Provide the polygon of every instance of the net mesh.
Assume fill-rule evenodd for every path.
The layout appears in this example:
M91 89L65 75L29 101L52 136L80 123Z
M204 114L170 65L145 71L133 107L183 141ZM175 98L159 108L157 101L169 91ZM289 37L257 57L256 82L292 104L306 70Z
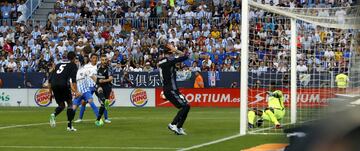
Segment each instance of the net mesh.
M354 59L358 55L357 48L358 50L357 40L359 28L359 12L358 7L326 8L319 9L307 8L295 9L275 7L261 4L253 2L249 2L250 6L249 17L249 72L248 117L249 125L248 133L279 133L283 131L275 128L278 121L282 127L287 128L318 119L330 111L329 106L338 100L335 95L340 93L345 94L348 89L337 89L336 77L341 73L344 73L354 79L358 79L359 74L352 70L357 67L358 61ZM290 67L290 51L292 46L297 48L297 64L296 68L297 72L297 97L296 124L290 124ZM284 96L284 109L269 109L269 99L272 94L268 90L272 87L283 92ZM296 41L296 46L290 45L291 31L291 19L296 19L296 28L297 34ZM355 85L351 85L351 88L359 88Z

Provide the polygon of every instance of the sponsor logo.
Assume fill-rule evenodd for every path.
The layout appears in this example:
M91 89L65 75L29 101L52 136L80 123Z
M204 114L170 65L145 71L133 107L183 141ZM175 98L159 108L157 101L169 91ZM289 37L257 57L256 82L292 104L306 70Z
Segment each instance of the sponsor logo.
M34 99L36 104L41 107L46 107L50 105L52 103L50 98L51 96L51 95L48 89L40 89L37 91L36 92L34 96Z
M240 104L240 96L239 89L223 88L214 88L210 89L180 89L185 98L192 106L207 107L207 106L212 107L214 106L219 107L238 107ZM313 107L324 107L328 105L328 99L334 97L332 93L332 89L298 89L297 98L297 105L300 107L304 107L308 106ZM249 89L248 94L248 107L266 107L268 104L269 95L267 93L266 89ZM171 103L164 98L161 89L156 89L156 105L170 107ZM282 90L284 94L284 105L288 107L290 104L290 90L285 88L280 90Z
M6 102L10 101L10 95L9 95L4 92L3 92L1 93L0 94L0 101L2 102Z
M236 103L240 102L240 98L235 98L231 96L232 95L228 93L228 94L223 93L223 94L205 93L189 93L185 95L186 100L188 100L188 102L197 102L210 103L225 102L232 103Z
M133 105L137 107L142 107L146 105L148 101L148 99L146 91L142 89L135 89L131 92L130 96L130 100Z

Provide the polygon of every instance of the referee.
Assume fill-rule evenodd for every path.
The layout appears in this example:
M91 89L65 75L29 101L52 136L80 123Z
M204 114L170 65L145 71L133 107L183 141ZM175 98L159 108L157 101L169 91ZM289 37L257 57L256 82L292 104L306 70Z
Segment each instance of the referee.
M101 120L102 115L103 115L105 110L109 110L108 109L110 103L109 98L110 100L110 96L112 89L112 85L111 83L113 79L112 73L112 69L109 67L108 62L106 55L101 55L101 63L99 67L98 66L97 81L97 87L95 93L98 97L100 101L101 105L97 119L95 123L97 126L101 126L103 122Z
M172 103L175 107L179 109L178 113L177 114L174 118L172 122L168 125L169 130L173 131L174 132L178 135L186 135L186 134L183 128L182 128L187 116L190 109L190 106L184 97L179 91L176 81L176 75L175 64L181 62L185 61L189 57L183 53L184 52L179 51L170 44L165 45L167 46L162 46L164 50L164 57L163 59L159 61L160 72L160 76L163 84L163 91L166 99ZM174 58L175 54L177 54L181 56L182 57Z

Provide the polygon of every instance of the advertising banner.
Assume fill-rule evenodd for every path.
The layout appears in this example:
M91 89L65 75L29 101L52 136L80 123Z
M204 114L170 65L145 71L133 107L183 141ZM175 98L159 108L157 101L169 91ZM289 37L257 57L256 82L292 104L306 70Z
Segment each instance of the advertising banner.
M26 107L30 106L37 107L55 107L57 106L55 98L50 98L50 94L48 89L0 89L0 106L22 106ZM148 89L130 88L128 89L113 89L110 98L110 106L119 107L155 107L155 89ZM97 106L100 106L98 99L94 93L93 97L94 101Z
M28 95L28 91L25 89L0 89L0 106L19 106L28 105L27 97Z
M195 107L240 107L240 89L226 88L227 89L221 88L199 89L188 88L190 89L180 89L180 91L191 105ZM298 107L319 107L327 105L327 99L336 96L330 92L333 90L329 89L298 89L297 104ZM259 88L260 89L251 88L248 92L248 103L249 107L266 107L268 100L269 96L267 93L267 89ZM166 100L162 93L162 88L156 88L156 107L166 107L173 106L170 102ZM290 98L289 89L281 89L284 94L285 106L290 106Z
M136 88L132 88L130 89L114 89L114 92L116 100L114 104L114 106L131 107L155 107L155 89L148 89Z
M234 107L239 106L240 98L240 96L239 89L225 88L219 88L201 89L197 89L189 88L187 89L180 89L180 91L184 96L187 101L190 102L191 106L202 107ZM159 107L168 107L173 106L169 101L165 100L163 95L162 92L162 88L156 88L156 106Z

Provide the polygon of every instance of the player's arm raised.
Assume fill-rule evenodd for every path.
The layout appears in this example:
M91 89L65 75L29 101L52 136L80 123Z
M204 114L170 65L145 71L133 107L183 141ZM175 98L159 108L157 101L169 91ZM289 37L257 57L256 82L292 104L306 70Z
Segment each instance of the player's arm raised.
M171 45L166 46L172 51L170 52L173 52L181 56L177 58L176 58L170 62L177 64L176 63L182 62L188 59L188 55L187 55L183 52L177 49Z

